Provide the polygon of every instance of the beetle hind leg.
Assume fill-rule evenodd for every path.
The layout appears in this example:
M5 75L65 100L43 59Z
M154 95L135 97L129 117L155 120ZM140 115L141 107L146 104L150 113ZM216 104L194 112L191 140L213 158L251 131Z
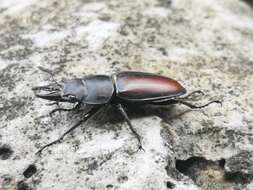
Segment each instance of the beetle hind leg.
M140 150L141 150L145 151L142 146L141 139L140 135L136 132L129 118L122 105L121 104L117 104L117 107L121 114L123 116L127 123L130 129L137 139L139 144L138 150L136 152Z
M160 106L165 105L180 104L182 104L192 109L199 109L209 106L211 104L216 103L222 105L222 102L218 100L211 101L203 105L198 106L182 100L183 99L171 99L169 100L159 101L150 103L150 104L155 105L162 105Z
M197 95L203 95L201 96L205 95L203 91L199 90L198 90L191 92L191 93L184 97L178 99L185 100L191 100L192 98L192 100L196 98Z
M207 103L203 105L197 106L199 105L190 104L192 103L187 102L180 98L176 99L171 99L158 101L154 102L152 102L148 103L152 105L156 105L165 106L175 104L182 104L192 109L199 109L204 108L214 103L222 105L222 102L218 100L214 100Z
M175 100L176 103L182 104L192 109L199 109L209 106L209 105L214 103L222 105L222 102L218 100L211 101L203 105L197 106L187 102L180 100Z

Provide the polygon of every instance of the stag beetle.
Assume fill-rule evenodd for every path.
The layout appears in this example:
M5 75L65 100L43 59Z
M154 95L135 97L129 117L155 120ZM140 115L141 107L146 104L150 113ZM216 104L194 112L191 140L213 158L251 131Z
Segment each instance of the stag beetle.
M139 144L139 149L143 149L142 146L139 134L135 130L125 110L128 105L133 104L136 106L143 105L161 105L182 104L192 109L203 108L213 103L221 103L221 101L216 100L200 106L197 106L185 101L191 96L196 93L204 94L199 90L191 93L187 96L179 98L179 96L186 94L186 89L180 84L176 80L155 74L140 72L119 72L121 73L114 74L110 76L106 75L91 75L80 78L72 79L60 82L55 81L47 85L34 87L32 89L37 97L51 101L55 103L66 102L75 103L76 105L71 109L58 108L51 111L51 114L57 111L67 111L78 110L82 104L92 105L91 110L86 113L83 118L67 131L58 139L42 147L37 153L41 153L45 148L60 142L65 136L83 123L100 110L104 105L109 104L115 106L121 114L127 123L130 129L137 139ZM44 69L43 71L45 71L52 75L49 71Z

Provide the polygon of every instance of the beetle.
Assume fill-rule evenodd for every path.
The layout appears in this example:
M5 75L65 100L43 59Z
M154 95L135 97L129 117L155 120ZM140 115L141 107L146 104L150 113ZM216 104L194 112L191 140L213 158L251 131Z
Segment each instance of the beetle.
M77 104L71 109L58 108L51 111L50 115L55 112L60 111L68 111L79 110L81 105L92 105L92 108L84 115L83 119L78 122L63 134L56 140L42 147L37 153L41 153L46 148L54 144L61 142L65 136L82 124L95 114L104 106L108 104L115 106L126 121L131 131L138 141L139 149L143 149L142 147L140 135L136 132L125 110L126 107L132 104L136 106L147 105L157 105L159 106L177 104L182 104L192 109L198 109L203 108L213 103L222 103L218 100L211 101L201 106L194 105L186 101L191 95L198 93L203 94L203 92L199 90L195 91L184 97L180 97L186 93L186 89L176 80L163 76L150 73L129 71L127 72L121 72L110 76L108 75L89 75L82 78L76 78L58 82L55 80L47 85L33 87L32 89L37 97L51 101L57 104L60 102L67 102ZM40 69L53 75L47 70L40 68Z

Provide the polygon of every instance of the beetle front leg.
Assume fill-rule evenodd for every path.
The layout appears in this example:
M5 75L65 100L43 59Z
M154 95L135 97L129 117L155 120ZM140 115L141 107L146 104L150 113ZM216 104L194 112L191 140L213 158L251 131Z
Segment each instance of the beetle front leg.
M59 102L51 102L53 103L48 103L45 105L50 106L55 105L59 106Z
M75 129L79 126L84 122L86 121L96 113L98 112L98 110L103 106L96 106L98 107L93 107L90 111L85 114L83 119L78 122L68 130L59 138L56 140L52 142L47 144L40 149L40 150L35 153L37 154L41 154L42 151L46 148L50 146L61 142L65 136Z
M68 109L64 108L59 108L53 109L53 110L49 112L50 118L52 115L52 114L56 113L54 112L67 111L74 111L79 109L81 105L81 103L78 103L77 105L72 108Z
M140 136L135 130L126 112L121 104L117 104L117 107L121 114L123 116L127 123L130 129L137 139L139 144L139 146L138 150L143 150L144 152L144 149L143 149L141 141Z

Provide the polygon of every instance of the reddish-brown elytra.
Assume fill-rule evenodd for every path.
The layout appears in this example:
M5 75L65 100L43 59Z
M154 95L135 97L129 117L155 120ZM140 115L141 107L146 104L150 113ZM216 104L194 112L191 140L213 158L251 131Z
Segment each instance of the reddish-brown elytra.
M57 104L60 102L66 102L75 103L76 105L71 109L58 108L51 111L51 114L57 111L68 111L79 110L81 105L93 105L90 111L85 114L83 119L67 131L58 139L42 147L37 153L41 153L43 149L61 141L64 137L92 116L105 105L110 104L116 107L124 118L133 133L136 137L139 143L139 149L142 149L140 137L133 127L123 106L127 106L133 103L137 105L161 105L182 104L193 109L198 108L203 108L212 103L221 103L219 100L211 101L206 104L199 106L194 105L186 101L191 96L196 93L204 93L201 91L195 91L185 97L179 97L187 92L185 88L175 80L163 76L141 72L122 72L111 76L105 75L92 75L74 79L58 82L55 81L49 85L34 87L33 89L37 97L52 101ZM48 72L47 70L43 69L41 70Z
M148 73L134 72L124 72L116 75L116 81L115 79L116 89L116 94L118 97L123 99L127 101L134 101L143 102L165 99L182 95L186 93L186 91L184 87L175 80L166 77Z

